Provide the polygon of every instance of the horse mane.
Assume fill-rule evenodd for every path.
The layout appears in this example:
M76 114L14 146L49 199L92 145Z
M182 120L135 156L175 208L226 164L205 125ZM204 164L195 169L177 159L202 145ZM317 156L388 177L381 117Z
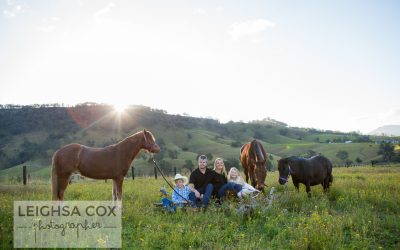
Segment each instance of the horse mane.
M146 130L141 130L133 134L128 136L115 144L116 145L122 144L126 142L130 142L132 139L136 139L139 135L146 136L146 137L149 141L150 137L152 141L155 141L155 139L152 133Z
M135 133L126 137L115 144L117 146L121 144L123 144L127 142L129 142L134 138L135 138L144 131L139 131Z
M285 158L287 163L290 164L291 168L293 169L302 168L306 163L308 159L303 157L295 156L291 156L286 158Z
M261 143L254 139L255 140L251 141L249 152L249 155L254 155L254 160L255 158L256 162L261 162L266 160L266 154L261 144Z

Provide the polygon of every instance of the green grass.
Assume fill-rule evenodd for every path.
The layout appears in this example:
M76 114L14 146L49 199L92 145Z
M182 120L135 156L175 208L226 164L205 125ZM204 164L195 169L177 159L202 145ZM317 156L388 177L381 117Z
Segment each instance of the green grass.
M265 209L265 205L257 207L251 212L244 215L235 211L240 204L234 201L225 202L221 208L211 205L207 211L195 213L180 211L174 214L168 214L154 207L152 203L159 202L159 187L165 185L162 179L144 178L137 178L133 181L129 179L124 182L124 191L122 225L122 240L124 249L274 249L399 249L400 224L398 219L400 214L400 165L387 167L334 168L334 182L328 194L323 194L321 185L312 187L312 198L308 198L302 185L298 194L295 190L293 184L289 184L290 193L285 193L285 188L277 183L278 176L277 172L269 173L267 179L268 191L272 186L276 187L276 199L270 209ZM25 187L21 185L0 185L0 228L1 248L9 248L13 246L12 240L13 222L12 208L14 200L50 200L50 182L38 182ZM66 200L107 200L111 198L111 181L86 181L70 185L66 192Z

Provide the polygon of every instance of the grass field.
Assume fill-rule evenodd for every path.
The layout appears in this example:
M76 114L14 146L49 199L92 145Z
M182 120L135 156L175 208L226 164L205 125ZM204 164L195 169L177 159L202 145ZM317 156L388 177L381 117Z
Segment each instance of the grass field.
M176 214L164 213L152 204L160 201L158 189L165 184L162 179L140 178L124 181L124 191L122 225L122 240L124 249L299 249L400 249L400 165L383 167L335 168L333 186L328 194L323 194L321 186L312 187L313 197L308 199L303 185L298 194L290 180L289 193L285 193L285 189L277 183L278 172L268 173L267 179L268 191L272 186L276 187L276 198L269 209L265 209L265 200L259 201L262 206L257 207L250 213L243 214L236 211L240 204L234 201L227 201L220 207L212 205L204 212L187 212L179 210ZM1 249L13 248L13 200L50 200L50 184L45 182L36 182L25 187L21 185L0 185L0 229ZM111 181L87 181L70 185L66 192L66 200L109 200L111 196Z

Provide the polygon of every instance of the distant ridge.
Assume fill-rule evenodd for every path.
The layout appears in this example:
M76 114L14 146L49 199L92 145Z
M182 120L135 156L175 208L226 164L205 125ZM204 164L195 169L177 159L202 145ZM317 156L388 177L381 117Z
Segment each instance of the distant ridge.
M209 159L216 157L224 157L228 166L240 168L238 152L243 144L253 139L259 139L267 149L270 163L269 170L276 169L277 159L293 155L308 157L318 154L322 154L330 159L336 165L345 164L344 160L337 156L338 151L347 151L349 162L366 163L380 158L378 144L373 143L378 139L372 136L334 131L326 131L310 128L301 128L291 127L284 123L270 118L248 122L233 122L221 123L216 119L192 117L186 115L170 114L165 111L139 105L131 105L121 113L116 112L110 104L83 103L75 106L65 106L58 104L31 105L27 106L15 105L0 105L0 181L5 179L10 180L20 177L22 165L30 166L29 173L39 178L49 178L53 153L63 145L71 143L78 143L93 147L104 147L114 144L124 138L145 128L153 133L163 150L155 156L163 170L172 172L175 168L180 171L193 169L197 154L209 154ZM149 175L153 173L153 167L147 154L143 152L135 161L135 171L140 175Z
M370 132L369 134L374 135L380 135L384 134L390 136L400 136L400 125L387 125L380 127Z

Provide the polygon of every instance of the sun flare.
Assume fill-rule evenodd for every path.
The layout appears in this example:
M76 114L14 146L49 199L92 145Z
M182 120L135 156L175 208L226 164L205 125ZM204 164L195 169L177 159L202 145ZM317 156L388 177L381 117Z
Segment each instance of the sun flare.
M117 104L113 104L114 109L116 112L121 114L122 113L128 108L128 105L127 104L119 103Z

